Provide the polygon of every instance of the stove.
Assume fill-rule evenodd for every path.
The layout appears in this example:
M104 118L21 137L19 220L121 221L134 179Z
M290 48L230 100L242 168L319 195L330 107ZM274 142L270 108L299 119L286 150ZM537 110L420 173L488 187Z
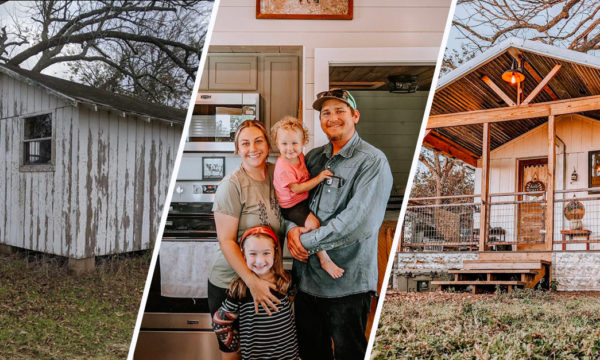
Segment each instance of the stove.
M163 359L167 358L220 360L217 340L213 332L207 297L207 284L208 272L218 244L212 206L217 185L193 181L177 181L164 230L159 257L152 279L135 352L134 359Z

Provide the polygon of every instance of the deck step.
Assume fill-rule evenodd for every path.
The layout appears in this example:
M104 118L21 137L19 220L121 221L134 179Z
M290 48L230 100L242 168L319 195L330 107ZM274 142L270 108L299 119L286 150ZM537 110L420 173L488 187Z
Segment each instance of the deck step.
M511 262L503 261L492 261L488 260L484 261L476 260L463 260L463 269L466 270L539 270L544 266L544 261L509 261Z
M462 269L460 270L448 270L448 274L489 274L487 273L494 274L536 274L538 269L496 269L474 270L468 270Z
M496 280L494 281L431 281L431 285L467 285L465 286L472 285L488 285L492 286L499 285L504 285L525 286L526 282L522 281L506 280Z

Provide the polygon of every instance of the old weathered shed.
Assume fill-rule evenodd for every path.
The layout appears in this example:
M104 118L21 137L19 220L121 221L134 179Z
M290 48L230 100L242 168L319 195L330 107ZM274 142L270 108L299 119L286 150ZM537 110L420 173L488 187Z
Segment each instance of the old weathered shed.
M153 104L72 82L6 65L0 65L0 244L64 256L70 259L86 259L86 267L98 256L147 249L156 236L185 117L185 111Z

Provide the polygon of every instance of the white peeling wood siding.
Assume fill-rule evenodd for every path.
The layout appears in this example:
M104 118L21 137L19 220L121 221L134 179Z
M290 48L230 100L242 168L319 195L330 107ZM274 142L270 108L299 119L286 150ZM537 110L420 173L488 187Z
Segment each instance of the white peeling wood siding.
M130 116L124 117L120 113L80 104L76 107L44 89L0 73L0 243L27 249L74 258L83 258L146 249L155 241L160 219L160 212L165 201L170 177L181 135L181 126L153 120L149 123L144 119ZM20 170L23 129L22 117L46 112L52 112L54 139L54 171L26 172Z
M79 175L78 209L80 213L78 220L77 247L71 256L81 258L147 249L155 240L174 162L181 135L181 127L154 120L149 123L144 119L128 116L123 117L120 112L101 110L96 111L89 107L81 106L79 114L80 120L78 163Z
M72 105L40 88L0 73L0 243L53 254L69 256L75 233L75 211L74 194L76 170L72 166L72 152L77 149L76 133L78 118L77 110ZM23 136L23 117L47 112L52 114L54 138L54 171L32 172L20 172L21 156L21 143Z

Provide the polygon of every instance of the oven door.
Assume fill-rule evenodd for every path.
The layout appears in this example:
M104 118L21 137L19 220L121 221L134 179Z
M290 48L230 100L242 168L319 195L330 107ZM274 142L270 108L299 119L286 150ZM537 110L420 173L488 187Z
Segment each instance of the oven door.
M179 359L184 360L189 359L220 360L220 353L216 337L212 330L210 313L145 313L142 322L135 353L134 359Z

